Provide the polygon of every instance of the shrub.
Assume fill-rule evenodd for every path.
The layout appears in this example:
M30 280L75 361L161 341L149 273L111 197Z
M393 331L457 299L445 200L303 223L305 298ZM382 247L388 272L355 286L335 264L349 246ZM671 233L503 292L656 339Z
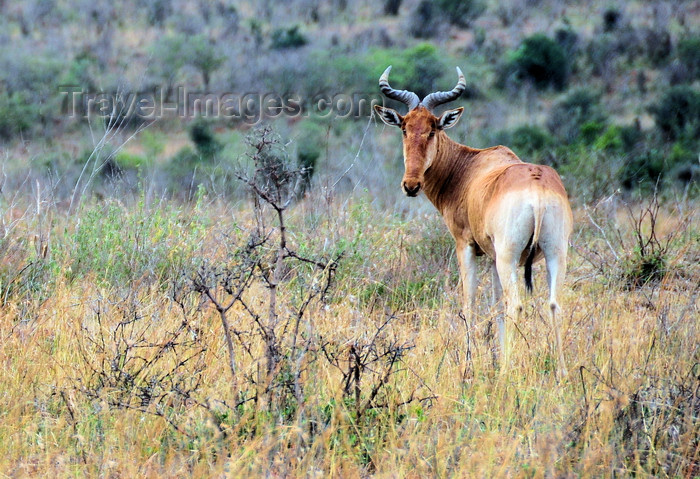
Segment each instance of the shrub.
M397 88L413 90L421 98L439 88L451 88L457 79L454 70L447 67L444 57L432 43L424 42L407 49L372 49L367 56L359 56L333 55L329 58L325 55L320 55L315 61L315 65L323 65L325 68L312 67L311 70L323 76L322 82L332 88L340 84L347 88L355 88L361 92L378 92L377 81L382 71L389 65L393 65L390 78L391 84ZM333 79L333 83L328 85L328 78ZM327 74L329 66L332 71L332 75Z
M667 139L675 140L685 136L692 138L700 135L700 93L692 87L685 85L671 87L662 97L657 104L651 105L648 109L654 117L657 127Z
M385 0L383 10L385 15L395 16L398 15L399 10L403 0Z
M317 123L305 122L301 128L301 133L298 139L297 154L297 164L300 169L301 189L302 193L309 185L313 175L316 171L317 163L323 151L323 142L327 132Z
M173 14L174 9L173 8L172 0L150 0L145 2L144 9L149 24L155 26L161 26L169 16Z
M445 69L442 57L434 45L427 43L423 43L405 51L403 58L407 65L405 80L407 86L422 98L437 89L436 81L445 74Z
M633 154L643 146L645 136L638 123L633 124L635 125L623 126L619 128L620 139L622 143L624 150Z
M512 130L507 130L498 134L496 138L497 142L505 145L511 148L520 156L530 156L547 148L553 144L553 139L548 133L538 126L522 125Z
M700 35L696 35L683 38L684 39L679 40L677 48L677 56L680 63L685 67L690 81L697 80L700 76Z
M273 31L271 36L272 42L271 47L274 49L279 49L298 48L307 44L308 42L307 38L299 31L299 25L295 25L289 28L280 28Z
M82 87L86 91L97 91L97 60L94 56L87 52L83 52L75 56L68 66L68 70L64 74L60 84L67 85L74 85Z
M661 29L647 28L641 32L646 55L652 64L656 66L663 64L671 57L672 47L671 37L668 31Z
M35 106L21 93L8 94L6 91L0 94L0 139L9 140L20 134L25 134L30 132L38 116Z
M410 16L408 28L410 35L416 38L430 38L435 37L438 33L442 23L440 14L433 2L429 0L422 0Z
M595 121L587 121L580 126L578 139L586 145L592 145L603 133L605 129L605 125L601 122Z
M622 258L621 271L621 278L627 288L632 289L637 288L651 282L659 282L670 272L669 257L673 241L679 230L673 230L663 238L659 238L657 227L661 210L659 200L655 190L653 196L646 205L642 205L641 210L638 215L633 214L632 208L628 208L629 217L633 224L635 243L632 248L626 247L626 255Z
M197 150L202 159L210 161L222 150L223 146L215 136L211 126L211 123L203 119L199 118L192 122L189 128L189 135Z
M667 157L661 149L657 148L648 148L628 158L625 162L619 173L619 180L624 188L629 189L654 185L659 181L667 168Z
M585 89L578 89L573 91L557 102L552 109L547 124L549 131L561 139L569 143L574 142L579 138L583 125L587 124L596 123L602 125L606 122L606 116L603 112L599 104L600 95Z
M578 52L579 36L572 28L569 27L565 28L556 29L555 36L556 42L560 45L569 60L570 64L573 58Z
M486 5L483 0L437 0L437 5L442 14L448 22L454 25L465 28L469 27L472 21L479 17L486 10Z
M502 69L499 83L504 87L511 79L518 82L530 81L539 89L544 89L550 86L560 90L566 86L569 69L569 64L564 49L557 42L542 34L536 34L523 40L519 48L511 53L505 65Z
M132 170L139 170L145 167L149 164L149 160L145 157L134 153L130 153L125 151L120 151L114 156L113 161L118 167L121 171Z
M609 8L604 11L603 16L603 30L606 32L610 32L616 29L619 25L620 20L622 15L620 11L615 8Z
M622 138L622 129L618 126L612 125L605 129L602 133L594 142L594 147L599 150L617 152L623 151L624 147L624 142Z
M164 167L164 171L168 180L178 191L182 188L187 188L196 186L201 183L202 174L198 167L201 165L201 157L189 146L185 146L172 156ZM189 196L192 191L188 191L185 196Z
M613 71L614 62L620 53L620 46L617 37L612 34L602 34L593 39L586 47L585 51L587 62L591 67L593 75L610 78L614 72Z

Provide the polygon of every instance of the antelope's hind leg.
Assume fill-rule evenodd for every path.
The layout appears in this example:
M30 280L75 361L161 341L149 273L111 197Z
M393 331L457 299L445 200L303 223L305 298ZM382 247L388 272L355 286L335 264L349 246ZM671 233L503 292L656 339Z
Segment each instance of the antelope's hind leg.
M547 274L549 290L549 308L550 326L554 332L557 352L557 372L560 379L566 377L568 374L564 357L561 339L561 310L557 300L557 296L563 284L566 271L566 259L567 253L566 249L555 248L551 248L545 251L545 257L547 269Z
M501 314L497 314L497 320L501 353L501 369L503 373L510 364L510 349L512 341L511 327L510 322L518 322L522 309L517 284L517 269L519 257L508 254L506 251L499 254L497 249L497 257L495 262L495 266L502 290L505 304L505 315Z

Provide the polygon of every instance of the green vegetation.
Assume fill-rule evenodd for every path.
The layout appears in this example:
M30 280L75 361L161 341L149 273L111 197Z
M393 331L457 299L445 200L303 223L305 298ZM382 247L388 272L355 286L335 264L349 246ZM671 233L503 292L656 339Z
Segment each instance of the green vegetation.
M299 25L295 25L289 28L281 28L273 31L271 37L272 43L271 48L276 49L298 48L307 45L308 41L304 35L299 30Z
M536 34L525 38L517 49L510 53L501 73L499 82L503 86L512 81L519 82L528 81L533 83L537 89L552 87L558 90L564 89L567 83L570 68L565 51L560 44L543 34Z
M649 110L654 116L656 125L664 136L671 140L677 140L681 138L692 138L697 139L700 134L700 91L689 86L675 86L664 93L657 104L650 105Z
M436 3L441 13L448 22L459 27L467 28L471 26L471 23L485 11L487 5L481 0L438 0Z

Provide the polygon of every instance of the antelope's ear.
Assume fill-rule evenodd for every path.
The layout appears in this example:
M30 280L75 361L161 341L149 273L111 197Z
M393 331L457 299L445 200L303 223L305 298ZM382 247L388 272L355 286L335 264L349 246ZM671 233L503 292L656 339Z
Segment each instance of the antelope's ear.
M378 105L374 105L374 108L381 120L386 124L390 126L400 126L404 118L394 110L390 108L385 107Z
M448 110L443 113L438 121L438 129L446 129L450 128L456 124L464 111L464 107L459 107L459 108Z

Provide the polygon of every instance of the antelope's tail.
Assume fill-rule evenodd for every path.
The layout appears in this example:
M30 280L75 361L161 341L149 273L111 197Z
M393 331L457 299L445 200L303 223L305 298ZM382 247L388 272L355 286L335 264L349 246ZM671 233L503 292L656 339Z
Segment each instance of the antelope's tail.
M532 268L538 245L544 212L540 200L534 208L534 227L533 234L529 242L529 246L530 250L524 266L524 277L526 289L528 293L532 293L533 288L532 277Z

